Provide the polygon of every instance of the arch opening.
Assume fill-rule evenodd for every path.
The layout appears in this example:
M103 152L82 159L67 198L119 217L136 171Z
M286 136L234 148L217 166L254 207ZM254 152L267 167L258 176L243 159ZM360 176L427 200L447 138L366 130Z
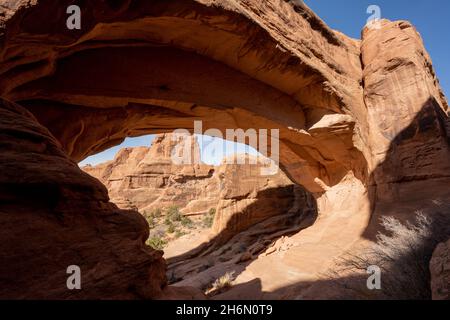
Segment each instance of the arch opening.
M214 280L230 271L237 278L251 263L283 237L290 236L312 225L318 215L314 198L303 188L295 184L279 170L268 175L263 170L267 165L264 157L248 145L228 142L224 139L185 134L168 133L143 137L135 141L130 140L121 144L122 148L114 148L97 158L91 157L80 163L81 169L101 181L108 189L110 200L122 209L138 211L149 224L149 236L145 243L156 250L163 250L168 265L167 276L170 285L194 287L207 293ZM190 163L178 163L175 156L178 151L189 152ZM109 161L98 163L100 159L104 160L109 153ZM128 147L134 143L142 146ZM82 165L88 163L98 162L94 165ZM213 291L208 295L219 294Z

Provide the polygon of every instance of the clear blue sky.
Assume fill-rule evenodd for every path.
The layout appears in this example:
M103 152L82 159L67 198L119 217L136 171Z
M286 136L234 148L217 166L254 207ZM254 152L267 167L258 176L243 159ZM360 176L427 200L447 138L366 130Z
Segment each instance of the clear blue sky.
M254 155L259 154L255 149L250 147L247 145L239 143L235 143L218 138L214 138L207 136L196 136L200 146L201 158L203 162L213 165L219 165L224 157L237 153L237 154L246 153ZM150 146L155 136L153 134L135 138L127 138L122 144L109 149L88 158L83 161L78 165L83 166L87 164L95 165L112 159L119 150L119 148L141 146Z
M433 61L434 66L445 94L450 94L450 0L329 0L305 0L304 2L314 11L332 28L340 31L354 38L360 38L360 33L370 15L366 12L369 5L378 5L381 10L381 17L391 20L409 20L414 24L422 36ZM144 136L137 138L128 138L120 145L88 158L80 164L83 165L88 163L95 164L111 160L121 147L149 146L154 136ZM204 154L201 159L206 163L217 164L221 161L222 154ZM229 146L234 146L238 153L246 151L256 155L256 150L241 145L237 145L227 142L225 147L229 150ZM207 140L205 144L223 142L220 140ZM205 147L201 144L201 150Z

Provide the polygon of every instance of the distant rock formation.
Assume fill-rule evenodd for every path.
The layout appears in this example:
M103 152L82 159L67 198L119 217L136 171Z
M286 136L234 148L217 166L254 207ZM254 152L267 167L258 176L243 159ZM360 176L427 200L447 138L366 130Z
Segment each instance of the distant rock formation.
M176 205L184 214L204 214L211 208L215 208L220 190L219 180L214 177L215 167L200 163L200 156L199 147L194 136L179 136L167 134L156 135L151 147L124 148L120 150L112 161L94 166L86 166L81 169L99 179L108 189L111 200L121 208L138 210L142 213L149 212L154 209L161 209ZM177 146L184 146L186 143L192 147L192 164L177 164L171 157Z
M126 209L137 210L145 215L157 209L166 209L172 206L177 206L183 214L190 216L205 215L212 209L216 212L213 227L213 235L220 235L221 242L228 239L237 233L267 218L288 213L292 207L296 207L294 185L280 169L275 175L260 175L264 165L260 159L247 155L236 155L224 160L220 166L201 164L199 146L195 137L188 135L161 134L156 136L150 147L122 148L113 160L94 166L83 166L83 170L101 181L108 189L111 200L121 208ZM172 156L179 150L183 150L184 146L190 146L192 160L192 164L175 164Z

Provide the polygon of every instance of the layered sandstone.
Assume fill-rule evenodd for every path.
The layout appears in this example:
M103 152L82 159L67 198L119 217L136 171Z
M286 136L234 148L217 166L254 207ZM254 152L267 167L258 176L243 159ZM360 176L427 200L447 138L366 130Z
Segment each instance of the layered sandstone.
M0 96L22 105L51 133L44 134L61 146L52 167L42 160L30 167L57 190L85 178L81 170L66 168L67 161L77 161L121 142L125 137L165 132L180 128L193 129L193 120L203 120L203 129L280 129L280 167L292 181L303 186L316 200L319 215L310 227L277 242L281 249L252 261L236 279L240 287L253 286L252 298L276 291L283 297L293 296L280 288L302 288L319 296L324 290L319 278L321 273L332 266L332 260L365 240L375 240L380 215L393 215L402 220L409 220L416 209L429 209L434 198L449 202L449 124L448 107L419 34L408 22L381 21L379 25L364 29L361 41L349 38L329 28L303 4L293 6L286 1L228 0L184 0L90 1L82 7L82 30L68 30L65 26L68 0L6 0L0 6ZM27 242L28 248L52 252L58 237L85 244L73 250L71 246L59 247L61 255L76 253L94 264L112 259L111 250L88 249L104 239L96 232L78 232L78 228L92 230L92 220L75 217L61 226L52 221L52 209L21 195L30 186L20 175L30 169L26 140L31 136L9 128L1 142L9 147L3 152L7 165L5 182L10 199L16 199L14 207L6 207L2 230L15 230L24 225L16 221L16 212L24 211L33 222L28 225L35 228L36 241ZM23 265L56 266L59 255L30 255L26 249L15 250L11 242L23 245L20 239L10 238L14 231L2 233L7 258L2 266L2 278L11 285L1 285L5 297L43 297L38 285L55 291L55 296L66 297L57 283L40 276L33 277L34 284L25 295L21 285L11 283L12 272L18 280L30 277ZM118 232L116 241L127 248L128 261L151 260L157 271L160 262L140 246L141 223L124 236L119 226L101 214L104 207L110 208L103 188L101 208L86 205L99 202L98 191L82 187L87 204L82 203L100 226L108 225ZM128 289L144 274L133 268L125 269L112 292L129 297ZM81 199L76 188L67 193L53 193L41 198L68 203ZM47 154L44 142L33 147L33 158ZM22 112L12 112L8 124L22 123ZM158 288L164 281L156 276L146 284L151 288ZM99 298L102 286L92 282L92 295ZM105 279L121 267L113 263L113 269L105 269ZM129 251L128 236L140 243ZM50 170L64 165L61 173ZM58 274L51 266L50 274ZM237 297L244 291L234 291Z
M450 300L450 239L449 241L440 243L436 248L434 252L430 263L431 281L432 298L435 300Z
M449 198L449 193L446 187L450 176L450 139L448 105L435 74L430 58L424 47L419 32L407 21L392 22L383 20L378 23L378 28L364 28L361 48L363 65L364 95L369 120L372 170L369 182L369 190L373 195L372 206L374 210L372 223L366 231L366 236L373 237L380 215L392 215L407 220L415 210L437 211L433 207L433 200L440 199L447 202Z
M120 150L112 161L94 166L83 166L84 171L99 179L108 189L109 195L112 201L122 208L134 209L144 214L156 209L165 209L172 206L180 207L182 213L191 215L208 213L209 209L216 207L218 195L220 191L220 182L218 178L213 176L215 167L200 163L200 154L198 144L194 136L179 136L167 134L156 135L151 147L124 148ZM191 150L188 164L176 164L177 158L174 157L177 150L183 151L185 145L190 146ZM183 158L182 152L177 156Z
M97 180L82 172L75 163L63 151L58 141L25 109L13 103L0 100L0 138L2 149L0 156L0 223L2 227L0 246L0 297L4 299L123 299L152 298L161 293L166 284L165 271L166 265L161 252L152 249L144 244L148 234L148 225L138 212L121 210L109 202L106 188ZM68 277L67 270L70 265L78 265L81 273L81 290L69 290L66 284Z
M257 156L237 155L224 159L219 167L201 163L199 146L195 137L188 135L162 134L156 136L150 147L125 148L120 150L112 161L94 166L86 166L81 169L100 180L107 188L112 202L124 209L134 209L145 215L159 209L164 213L167 208L175 206L179 208L181 213L188 216L198 216L207 215L212 209L216 213L211 234L218 241L224 242L236 234L255 224L271 217L286 214L297 204L293 184L280 169L274 175L263 175L262 170L266 165ZM184 159L183 152L187 146L189 164L176 163L175 155Z
M203 129L218 128L224 132L226 128L280 129L281 147L280 159L291 178L314 192L323 192L327 187L335 185L351 170L359 178L366 176L366 118L362 92L359 43L331 30L304 5L293 9L291 4L280 1L261 2L256 0L234 1L189 0L167 1L161 0L129 2L123 1L116 5L95 0L82 8L83 24L82 31L65 29L67 1L41 0L25 9L18 10L5 24L0 83L0 94L8 99L22 102L60 140L67 153L77 161L118 143L125 137L191 127L194 119L203 119ZM6 7L24 8L27 1L7 1ZM68 122L60 122L61 117L71 118Z
M216 214L212 228L214 234L223 242L242 231L263 221L275 216L286 215L286 220L290 213L299 214L303 207L303 203L299 203L296 193L296 189L294 185L285 175L281 170L277 170L277 174L265 176L261 174L261 170L264 166L263 162L246 155L236 155L224 160L223 164L216 170L216 175L220 179L221 191L218 196L218 201L216 209ZM299 193L305 192L302 187Z

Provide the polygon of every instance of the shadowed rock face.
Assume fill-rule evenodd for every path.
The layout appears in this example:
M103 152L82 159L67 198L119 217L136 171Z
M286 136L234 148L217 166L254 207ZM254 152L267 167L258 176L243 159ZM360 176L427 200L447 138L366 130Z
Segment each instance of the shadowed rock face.
M150 298L161 293L165 282L165 262L162 258L162 252L152 250L144 244L148 236L148 227L145 220L137 212L121 210L108 201L107 189L95 179L80 171L77 165L62 150L59 143L26 109L3 100L0 104L0 138L2 149L0 160L1 175L0 180L0 223L2 227L1 237L0 298L41 299L125 299ZM78 265L81 270L81 290L68 290L66 283L68 275L66 271L70 265Z
M430 265L431 279L431 287L434 300L450 300L450 239L449 241L441 243L438 245L433 254Z
M6 0L0 5L0 96L29 110L11 113L8 126L20 128L24 114L35 117L39 123L26 128L35 135L47 127L46 135L60 156L55 159L55 167L71 162L66 175L51 171L44 160L33 163L33 172L51 180L56 189L86 176L72 163L123 141L124 137L164 132L179 128L193 129L193 120L203 120L203 128L280 129L280 165L287 176L315 195L320 218L299 236L296 260L309 260L315 244L327 253L313 258L316 265L327 268L331 258L337 256L363 237L371 237L377 229L377 216L403 210L407 216L411 210L435 197L448 201L449 196L442 186L448 185L449 167L449 126L448 107L419 34L409 23L382 21L378 28L365 28L362 41L354 40L330 29L304 5L293 6L285 1L229 0L188 0L88 1L82 8L82 30L67 30L66 25L68 0ZM8 252L2 266L3 297L44 297L49 292L37 283L44 283L60 297L78 294L59 291L57 282L48 281L47 273L34 277L36 286L23 293L18 285L28 277L25 269L17 269L16 261L35 262L40 265L56 265L58 255L32 255L26 249ZM49 208L37 210L39 203L25 198L20 204L4 209L4 230L18 228L12 223L21 209L32 218L39 216L44 224L30 223L42 236L27 245L31 252L34 247L57 250L53 238L62 235L73 244L82 238L95 248L102 237L99 233L64 232L62 226L50 226ZM18 174L28 169L25 146L30 135L7 127L0 143L7 145L4 166L16 165L1 183L12 194L7 198L16 199L28 185ZM83 187L81 192L89 203L98 203L101 194L101 208L82 205L102 226L109 219L98 212L110 207L104 188L94 182L102 192ZM148 255L157 255L141 248L145 233L136 225L127 235L139 243L135 250L117 253L116 258L138 263ZM95 270L95 261L103 261L97 252L79 247L75 251L61 247L61 253L73 258L84 254L92 263L87 270ZM124 269L120 280L123 286L111 291L129 297L128 285L136 282L137 270ZM165 280L155 263L138 264L152 274L151 288L162 288ZM71 192L50 193L46 198L56 202L58 198L68 204L81 198L79 193ZM92 228L92 224L78 217L66 222L69 227ZM50 150L42 143L33 148L33 159L39 159ZM120 230L112 238L128 248ZM2 244L11 243L8 232L2 232ZM311 268L307 280L314 279L320 270ZM11 283L9 275L14 267L18 283ZM105 279L116 271L106 268ZM155 290L151 290L142 297L154 296ZM277 285L286 285L281 276Z

